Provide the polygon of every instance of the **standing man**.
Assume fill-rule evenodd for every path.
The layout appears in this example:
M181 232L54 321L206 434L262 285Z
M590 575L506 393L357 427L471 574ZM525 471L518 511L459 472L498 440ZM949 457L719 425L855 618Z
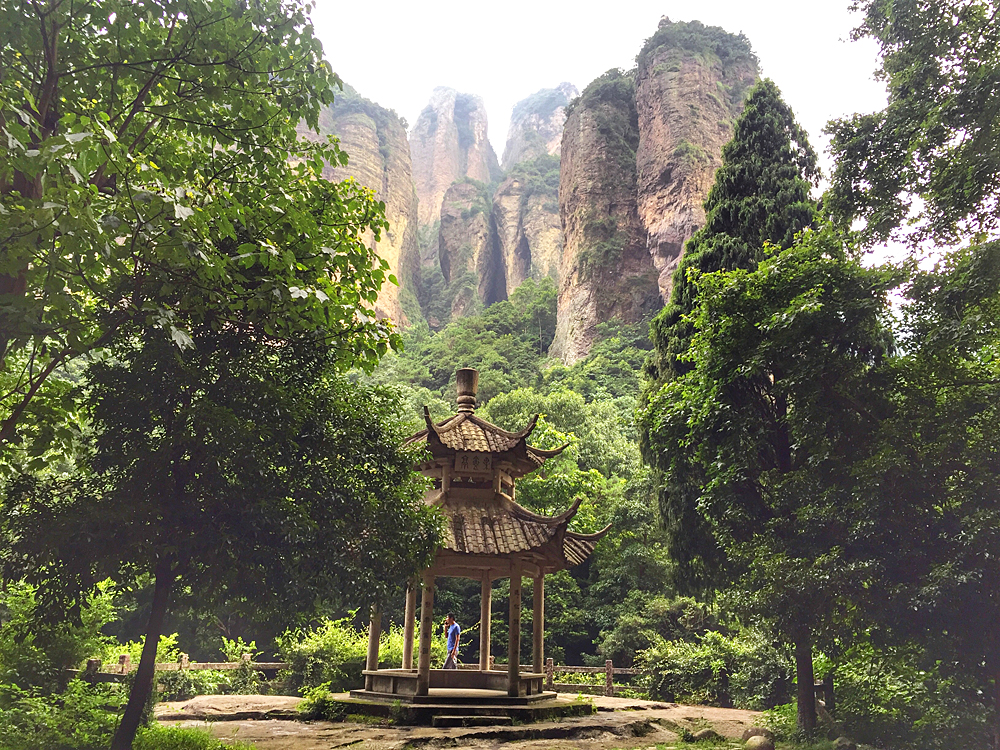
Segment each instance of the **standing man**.
M444 669L458 669L457 664L457 660L461 629L455 619L453 614L449 612L446 617L445 624L447 636L447 657L444 665Z

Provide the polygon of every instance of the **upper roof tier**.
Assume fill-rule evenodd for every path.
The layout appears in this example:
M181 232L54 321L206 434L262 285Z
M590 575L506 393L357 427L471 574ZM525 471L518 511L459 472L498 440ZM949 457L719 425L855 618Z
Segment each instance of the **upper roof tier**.
M546 459L556 456L564 450L566 445L549 451L528 445L527 440L537 424L538 415L534 416L527 426L519 432L507 431L475 415L476 395L478 372L470 369L458 370L458 413L441 422L434 423L425 405L424 417L427 428L408 438L407 444L425 442L434 458L449 458L459 451L487 454L491 454L494 463L506 463L511 477L520 477L540 467Z
M528 445L527 440L537 424L537 414L522 431L514 432L504 430L475 415L478 374L474 369L458 370L458 413L441 422L433 422L426 407L423 412L427 428L412 436L407 443L425 443L432 459L421 463L421 470L441 480L428 493L424 501L439 508L445 518L443 546L434 565L439 575L470 574L482 562L488 570L499 571L497 559L532 565L540 573L548 573L581 564L591 553L598 540L607 533L609 527L595 534L585 534L569 530L568 525L578 510L582 497L560 515L548 517L533 512L514 502L514 485L503 479L521 477L540 467L546 459L558 455L566 446L549 451Z

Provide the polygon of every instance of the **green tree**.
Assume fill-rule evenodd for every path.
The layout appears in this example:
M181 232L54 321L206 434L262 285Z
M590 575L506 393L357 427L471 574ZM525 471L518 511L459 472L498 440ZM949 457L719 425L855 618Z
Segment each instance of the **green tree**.
M996 52L1000 45L1000 25L996 0L860 0L853 5L864 14L854 38L871 37L880 45L882 58L878 76L887 82L889 97L885 110L831 122L829 128L836 165L826 204L846 222L862 218L867 240L883 240L903 224L917 224L917 238L930 237L950 244L958 241L967 231L985 236L997 230L997 202L1000 197L1000 127L997 116L1000 64Z
M44 482L27 476L12 486L3 507L4 577L38 585L39 599L57 614L68 610L100 581L110 577L123 582L151 573L155 584L142 655L126 711L112 748L129 748L151 683L156 647L173 589L182 586L195 592L206 607L223 603L237 612L278 611L307 614L317 603L343 600L385 601L397 582L425 566L436 547L436 522L422 504L423 484L411 470L414 456L400 448L404 433L394 415L399 403L382 391L360 388L336 375L337 352L319 342L298 340L280 345L233 330L214 332L206 326L191 331L194 346L182 352L158 330L120 341L110 357L89 367L86 402L96 435L91 475Z
M982 625L1000 618L1000 565L996 553L1000 539L1000 493L996 481L1000 468L1000 245L994 242L951 254L938 268L916 274L908 287L902 313L901 355L895 359L891 410L880 428L878 448L860 473L868 490L860 509L864 513L859 557L868 557L877 567L879 581L876 622L898 642L919 644L937 673L972 686L960 701L981 706L975 713L991 720L993 747L1000 747L1000 642L994 629ZM974 744L986 746L985 737Z
M783 252L776 248L753 270L720 271L694 279L697 287L696 332L691 345L692 370L662 386L642 413L649 449L661 467L668 492L683 492L689 512L709 535L738 609L768 624L795 650L799 726L808 731L815 727L813 644L836 632L837 620L850 616L853 591L864 582L863 567L846 553L856 497L852 469L867 458L879 420L872 396L885 390L883 361L892 344L886 324L887 293L900 282L899 273L891 268L867 269L846 254L841 236L826 226Z
M647 397L656 400L655 390L696 366L688 351L695 330L693 319L698 302L697 274L736 269L754 270L763 256L766 242L783 250L791 245L797 233L814 222L815 206L809 197L810 181L818 176L815 154L773 81L763 79L752 89L736 125L733 139L723 149L723 162L705 205L707 222L688 243L675 277L671 301L649 325L653 348L646 362L646 373L650 381ZM713 576L720 570L722 559L712 534L694 508L699 494L691 490L704 482L696 461L688 461L688 455L665 455L650 444L653 438L645 428L639 433L646 461L652 466L660 498L661 519L666 526L672 556L680 563L677 585L683 593L696 593L713 587Z
M0 445L17 443L19 422L38 423L26 413L51 375L79 355L109 345L122 327L134 322L168 331L180 346L189 344L190 328L210 319L216 327L237 326L278 338L321 329L341 352L343 362L372 364L394 339L389 324L358 311L373 302L388 272L365 237L385 229L384 210L372 192L352 182L334 185L319 178L324 164L348 161L334 142L314 143L296 138L296 125L302 120L312 127L340 81L330 70L300 0L236 1L154 0L85 2L2 0L0 7L0 125L5 140L0 159L0 362L5 369L0 396ZM27 438L50 441L52 433L35 429ZM48 398L48 405L72 411L57 398Z
M690 276L692 269L701 273L742 268L753 270L762 257L766 242L783 249L790 247L797 233L814 223L815 205L809 196L810 184L819 178L816 155L777 87L769 78L756 83L749 93L743 111L736 120L733 139L723 147L721 166L705 203L706 223L688 242L674 278L670 303L654 318L649 330L655 348L647 363L647 373L657 385L690 369L691 364L684 358L694 331L689 317L696 305L697 288Z

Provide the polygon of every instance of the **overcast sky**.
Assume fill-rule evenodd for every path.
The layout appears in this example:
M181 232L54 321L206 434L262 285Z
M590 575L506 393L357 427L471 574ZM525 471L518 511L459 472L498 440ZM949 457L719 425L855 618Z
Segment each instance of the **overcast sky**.
M508 0L502 3L446 0L409 2L357 0L347 3L319 0L312 16L333 68L362 95L396 111L412 125L427 102L434 87L443 85L482 96L488 111L490 139L498 156L503 152L512 105L534 92L568 80L582 90L591 80L612 67L630 68L645 39L654 33L661 15L676 20L699 20L748 37L761 62L762 74L775 80L818 150L826 149L823 127L830 118L879 109L885 104L885 86L872 76L877 62L875 45L868 40L853 42L848 38L858 19L848 11L849 0L702 0L698 2L622 0L593 4L547 0ZM820 162L827 168L830 161L823 155Z

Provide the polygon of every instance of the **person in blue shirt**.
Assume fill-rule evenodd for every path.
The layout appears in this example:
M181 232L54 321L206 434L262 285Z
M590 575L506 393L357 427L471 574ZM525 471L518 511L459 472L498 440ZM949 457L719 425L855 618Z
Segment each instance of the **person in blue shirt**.
M452 613L448 613L445 622L445 627L447 635L447 657L444 665L444 669L458 669L457 660L461 629L457 623Z

